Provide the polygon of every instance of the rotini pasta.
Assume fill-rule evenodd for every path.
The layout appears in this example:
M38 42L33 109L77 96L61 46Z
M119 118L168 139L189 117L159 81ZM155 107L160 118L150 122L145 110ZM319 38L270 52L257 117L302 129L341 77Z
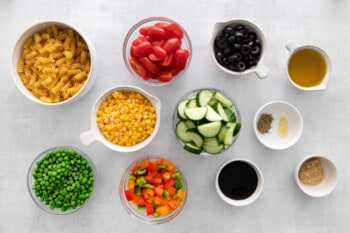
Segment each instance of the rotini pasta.
M27 38L23 44L23 49L17 65L17 71L23 83L34 96L44 102L55 103L63 101L75 95L84 85L90 71L91 63L88 47L83 39L73 29L62 29L57 27L57 25L53 25L41 31L34 33L32 37Z

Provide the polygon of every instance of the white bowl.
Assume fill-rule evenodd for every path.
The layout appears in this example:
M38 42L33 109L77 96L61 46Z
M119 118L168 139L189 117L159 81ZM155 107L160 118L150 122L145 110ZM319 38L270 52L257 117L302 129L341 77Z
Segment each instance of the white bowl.
M263 64L266 52L266 46L267 48L266 40L262 31L257 25L250 21L246 19L235 19L223 22L219 22L215 24L209 48L210 50L210 54L216 66L226 73L234 76L243 75L251 73L256 73L257 77L263 79L268 76L269 72L268 68ZM214 46L216 36L227 26L232 25L238 25L240 24L244 25L248 29L255 32L261 41L261 49L262 49L260 58L257 65L245 70L241 72L236 72L229 69L221 65L217 60L215 55Z
M244 206L252 203L259 197L262 192L264 184L264 180L262 172L256 164L249 160L241 158L236 158L238 159L233 159L229 161L228 161L220 167L216 175L215 184L216 190L221 199L227 203L231 205L238 206ZM238 200L233 199L225 195L220 188L219 183L219 178L220 174L224 167L233 162L243 162L247 164L255 170L257 177L257 185L255 191L248 197L244 199Z
M296 182L299 188L306 194L312 197L322 197L327 195L332 192L335 188L337 184L338 180L338 174L337 169L333 161L329 158L325 156L317 155L310 155L303 159L299 162L295 169L294 176ZM305 184L300 180L299 175L299 171L303 163L308 160L315 157L319 159L324 172L324 177L320 183L316 185L309 185Z
M89 91L93 85L96 79L94 73L97 61L95 49L93 45L86 35L82 31L76 27L67 23L56 21L45 21L32 26L28 29L20 36L15 45L12 56L11 63L11 70L13 79L15 83L18 88L27 98L36 103L41 104L47 106L54 106L65 105L74 101L85 95ZM63 101L55 103L47 103L42 101L33 95L26 87L23 83L17 71L17 64L22 52L24 42L35 33L45 29L49 27L54 24L59 28L71 28L81 36L84 40L88 47L90 54L91 64L90 71L88 77L83 86L76 94L69 98Z
M302 117L300 113L297 108L290 104L286 102L280 101L274 101L266 104L259 108L254 117L253 124L254 131L257 138L263 145L269 148L277 150L284 149L290 147L296 143L300 137L302 133L303 129L303 122ZM257 123L262 113L268 113L272 115L274 119L272 122L271 127L268 133L263 134L258 131L257 127ZM285 117L288 122L288 131L286 137L279 136L277 132L279 125L279 117Z
M93 141L99 141L108 148L115 151L124 152L131 152L139 150L143 148L149 144L156 135L159 128L161 115L160 116L161 103L159 99L151 95L145 91L139 88L132 86L125 85L123 86L117 86L110 89L104 92L95 102L92 108L90 117L91 121L91 127L89 131L83 132L80 136L81 142L86 146L90 145ZM103 135L98 127L96 119L96 114L101 104L108 96L115 91L131 91L140 93L151 102L156 111L156 123L154 127L153 133L144 141L132 146L126 147L128 146L120 146L113 143L107 140L107 138Z

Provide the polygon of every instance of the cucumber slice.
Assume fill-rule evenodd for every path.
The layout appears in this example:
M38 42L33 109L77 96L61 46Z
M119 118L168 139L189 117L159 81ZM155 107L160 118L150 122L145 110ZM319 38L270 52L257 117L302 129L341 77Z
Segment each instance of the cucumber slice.
M233 104L228 98L218 92L215 92L214 97L225 107L231 108Z
M220 103L221 102L217 102L214 106L215 111L220 115L223 121L228 122L230 121L229 117L226 113L224 109Z
M195 121L200 120L204 118L207 112L207 108L205 107L195 107L191 108L185 108L185 115L186 115L188 119L193 120Z
M188 104L187 102L186 106L188 108L200 107L197 105L196 98L191 98L193 99L188 100Z
M191 139L194 144L198 147L202 147L204 142L203 137L199 134L198 133L195 129L189 129L187 132L188 135Z
M213 92L207 89L202 89L204 90L199 91L196 96L197 105L200 106L206 106L208 103L212 98L214 94Z
M222 143L220 143L218 138L216 137L205 137L204 140L204 144L210 146L218 146Z
M236 123L228 122L221 130L218 137L221 142L225 144L224 145L228 146L232 145L233 141L233 132L236 127Z
M198 147L192 143L187 143L184 145L184 149L189 152L192 153L196 154L200 154L202 150L200 147Z
M213 137L217 135L219 133L222 126L220 121L214 121L216 122L212 122L204 124L198 125L197 128L200 134L205 137Z
M186 120L185 123L188 129L192 129L196 128L196 124L192 121L190 120Z
M215 98L211 98L211 99L208 103L208 105L212 107L217 103L218 103L218 100Z
M235 112L230 108L224 107L223 108L225 112L228 117L229 122L236 122L236 116Z
M187 132L188 128L184 120L179 121L176 125L176 136L181 140L185 142L191 142L192 140L192 139L188 134Z
M187 119L186 115L185 115L184 111L188 102L188 100L184 100L182 101L178 104L177 111L179 118L183 119Z
M204 150L209 153L212 154L217 154L223 151L224 150L224 146L225 145L221 144L215 146L211 145L203 144L203 150Z
M205 117L207 120L212 122L217 121L221 121L223 119L213 108L208 105L207 108L207 112Z
M239 132L241 128L241 123L236 123L235 130L234 128L233 136L236 136Z

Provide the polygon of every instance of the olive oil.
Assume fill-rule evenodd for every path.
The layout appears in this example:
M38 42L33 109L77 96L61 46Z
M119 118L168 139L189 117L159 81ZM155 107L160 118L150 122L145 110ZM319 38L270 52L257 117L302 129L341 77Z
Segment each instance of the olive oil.
M327 67L326 63L322 55L318 52L312 49L301 49L293 54L290 60L288 65L288 69L289 75L293 82L298 85L304 87L311 87L319 85L323 80L325 76Z

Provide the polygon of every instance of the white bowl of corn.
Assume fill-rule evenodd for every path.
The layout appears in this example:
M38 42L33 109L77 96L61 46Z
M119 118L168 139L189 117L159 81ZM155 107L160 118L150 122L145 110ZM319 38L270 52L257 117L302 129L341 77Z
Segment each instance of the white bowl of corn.
M142 149L150 143L157 133L160 123L160 114L161 104L160 100L156 97L139 88L132 86L125 85L114 87L106 91L97 99L92 108L91 115L91 126L89 131L81 133L80 138L82 143L87 146L96 141L98 141L110 149L119 152L133 152Z

